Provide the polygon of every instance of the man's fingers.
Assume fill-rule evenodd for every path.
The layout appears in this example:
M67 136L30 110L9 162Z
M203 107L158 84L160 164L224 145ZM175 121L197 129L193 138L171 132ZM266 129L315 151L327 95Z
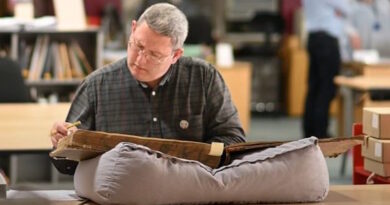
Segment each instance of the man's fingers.
M60 139L71 134L72 133L77 130L77 128L74 124L65 122L58 122L54 124L51 131L50 132L51 141L54 147L56 147ZM71 126L72 125L74 126Z
M71 123L56 123L53 127L52 131L51 132L51 136L53 136L57 134L60 134L66 136L68 132L68 128L67 130L66 126L69 126L67 125Z
M67 136L67 133L68 129L64 126L66 125L59 125L56 127L56 131L57 133L55 134L61 134L65 136L66 134Z
M57 147L58 142L55 138L55 137L52 136L51 139L52 145L55 147Z
M61 139L67 136L65 135L63 135L58 133L54 135L51 137L51 140L54 147L57 147L57 145L60 140Z

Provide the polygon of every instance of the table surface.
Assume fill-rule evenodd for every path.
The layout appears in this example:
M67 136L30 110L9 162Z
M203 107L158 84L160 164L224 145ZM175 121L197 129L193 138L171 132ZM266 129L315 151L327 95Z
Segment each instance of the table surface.
M358 205L368 205L366 204L375 205L389 204L390 200L390 185L334 185L330 187L329 194L325 200L319 203L315 203L318 205L347 205L351 204Z
M355 61L345 62L342 63L342 67L344 68L351 69L360 69L383 68L390 68L390 63L389 59L382 59L376 63L367 63Z
M390 185L331 185L329 193L327 197L324 201L317 203L298 203L294 205L306 205L310 204L319 205L366 205L368 204L373 205L385 205L389 204L390 200ZM74 199L75 200L70 199L66 200L58 201L53 200L53 196L49 197L51 204L58 205L67 205L88 204L92 205L95 203L89 202L85 202ZM64 193L70 195L65 197L74 197L74 193L71 191L41 191L46 193L40 196L48 195L52 195L59 194L59 192ZM21 199L21 197L11 197L10 201L17 199ZM13 196L22 196L20 194ZM61 198L64 199L64 197Z
M386 89L386 90L390 89L390 83L389 76L361 76L351 77L341 76L337 76L333 79L336 85L344 86L363 91L368 91L374 89Z
M49 136L50 129L55 121L64 121L70 106L70 103L47 104L27 103L17 103L15 104L0 104L0 128L1 132L0 137L0 151L24 151L47 150L51 150L52 148L51 142Z

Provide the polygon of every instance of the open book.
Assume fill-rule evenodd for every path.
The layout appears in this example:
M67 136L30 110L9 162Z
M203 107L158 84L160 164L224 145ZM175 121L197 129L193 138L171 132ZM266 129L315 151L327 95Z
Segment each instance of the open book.
M289 141L257 142L250 142L234 144L225 147L220 143L207 144L207 143L187 141L146 137L142 137L131 135L83 130L79 129L70 135L60 140L56 149L51 152L49 156L59 159L65 159L77 161L86 160L97 156L111 149L121 142L129 142L142 145L169 155L186 159L199 161L215 169L220 165L229 164L234 159L243 154L262 150L268 148L277 146ZM363 135L351 138L334 138L319 140L319 145L324 155L328 157L334 157L363 142Z

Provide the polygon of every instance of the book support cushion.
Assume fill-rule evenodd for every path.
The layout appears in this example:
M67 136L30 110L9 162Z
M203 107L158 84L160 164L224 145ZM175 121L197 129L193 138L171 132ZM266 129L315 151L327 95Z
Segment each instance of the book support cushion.
M111 150L95 158L80 162L76 170L74 182L76 193L80 196L88 198L100 204L168 204L230 202L248 203L265 202L314 202L323 200L327 195L329 188L329 179L327 166L322 153L318 146L316 138L308 138L284 144L280 146L246 154L228 165L213 169L197 161L181 159L138 145L126 142L121 143Z

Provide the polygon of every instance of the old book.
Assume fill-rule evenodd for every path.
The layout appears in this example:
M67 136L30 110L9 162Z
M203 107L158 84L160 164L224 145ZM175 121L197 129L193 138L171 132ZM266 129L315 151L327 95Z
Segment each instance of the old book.
M197 142L167 139L143 137L128 135L95 131L81 130L79 129L72 134L60 140L55 150L50 153L50 157L63 158L71 160L79 161L95 157L111 149L121 142L129 142L146 146L153 150L157 150L169 155L192 160L197 160L207 165L215 167L219 164L222 152L217 156L213 156L214 154L210 153L211 149L211 144Z
M197 142L156 138L142 137L131 135L83 130L79 129L70 135L60 140L56 149L51 152L49 156L56 158L60 158L78 161L89 159L97 156L111 149L121 142L131 142L137 144L143 145L157 151L177 157L199 161L211 167L215 168L222 164L229 164L235 158L243 154L268 148L280 145L289 141L265 142L254 142L240 143L227 146L223 148L220 143L212 144ZM356 145L362 144L363 136L349 138L335 138L319 140L319 146L326 157L334 157L346 151Z

